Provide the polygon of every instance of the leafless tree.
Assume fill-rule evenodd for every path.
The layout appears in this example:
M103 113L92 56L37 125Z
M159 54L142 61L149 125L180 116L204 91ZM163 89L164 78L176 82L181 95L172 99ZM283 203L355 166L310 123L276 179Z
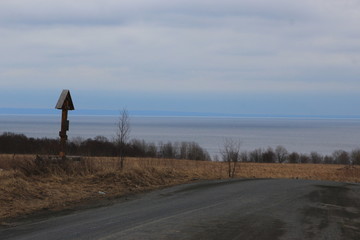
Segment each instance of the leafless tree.
M124 168L125 151L126 145L129 139L131 129L130 126L130 119L128 111L124 108L120 113L119 119L117 123L116 141L119 149L120 170Z
M300 155L296 152L292 152L288 157L289 163L300 163Z
M263 161L263 151L264 153L263 149L259 148L254 150L249 153L249 157L251 162L262 163Z
M311 160L309 155L307 154L300 154L299 159L299 163L310 163L310 159Z
M282 163L286 161L288 156L288 152L285 147L284 147L280 145L275 148L275 153L277 160L278 163Z
M235 176L237 164L241 159L240 146L240 141L238 141L231 139L227 138L229 139L225 139L224 148L220 150L221 156L222 154L223 161L228 163L228 173L229 177L233 178Z
M327 164L334 164L335 162L334 158L335 157L331 156L326 155L324 158L324 163Z
M355 149L351 151L351 164L356 165L360 165L360 149L358 148L359 149Z
M323 157L322 155L318 153L313 151L313 152L310 153L310 162L315 164L319 164L323 162Z
M249 162L250 160L250 159L249 155L247 151L243 151L243 153L242 151L240 155L241 157L241 161L244 162Z
M332 153L332 157L333 157L336 164L350 164L350 157L349 153L343 150L336 150Z
M275 161L276 156L275 153L271 147L268 147L266 151L264 152L263 152L262 156L263 162L268 163L274 163Z

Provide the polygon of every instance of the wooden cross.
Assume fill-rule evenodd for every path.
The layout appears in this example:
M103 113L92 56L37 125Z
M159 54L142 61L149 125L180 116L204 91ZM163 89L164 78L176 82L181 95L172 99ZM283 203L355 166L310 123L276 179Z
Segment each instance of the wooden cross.
M62 111L61 131L59 132L60 140L60 154L59 152L60 157L65 158L66 154L66 145L67 137L66 133L69 129L68 112L68 110L75 110L69 90L63 90L60 96L55 108L57 109L61 109Z

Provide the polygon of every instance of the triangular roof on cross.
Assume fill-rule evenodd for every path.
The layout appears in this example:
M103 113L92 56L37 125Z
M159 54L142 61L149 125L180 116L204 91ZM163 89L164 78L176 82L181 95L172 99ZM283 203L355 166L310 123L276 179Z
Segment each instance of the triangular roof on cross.
M75 109L72 100L69 89L68 91L67 89L63 90L60 96L55 108L58 109L74 110Z

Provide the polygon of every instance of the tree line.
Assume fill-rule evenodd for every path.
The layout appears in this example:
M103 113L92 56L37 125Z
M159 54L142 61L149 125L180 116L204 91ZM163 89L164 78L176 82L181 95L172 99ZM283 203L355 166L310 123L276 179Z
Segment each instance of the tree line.
M309 154L300 153L294 152L288 152L286 148L282 146L278 146L274 149L270 147L266 149L258 148L252 151L245 151L239 152L238 148L234 148L228 149L228 145L225 144L225 155L222 151L222 158L225 162L230 160L226 160L229 156L229 152L234 155L234 152L239 154L236 155L235 161L249 162L262 163L302 163L325 164L351 164L360 165L360 149L356 149L349 152L342 150L335 150L332 154L328 155L323 155L319 153L314 151Z
M293 152L288 152L286 148L282 146L278 146L274 149L270 147L266 149L258 148L251 151L240 151L240 145L234 149L229 147L229 143L225 143L223 149L220 149L221 159L216 155L212 160L209 153L195 142L161 142L157 144L137 139L133 139L126 142L120 142L116 140L110 140L103 136L95 136L97 137L85 139L77 137L67 142L67 151L68 155L86 156L108 156L112 157L119 156L120 152L128 157L143 157L164 158L183 159L207 161L211 160L228 162L231 157L231 162L279 163L296 163L351 164L360 165L360 149L356 149L349 152L342 150L335 150L331 155L323 155L317 152L312 152L308 154ZM59 140L50 138L36 138L28 137L23 134L19 134L8 132L0 134L0 154L24 154L57 155L59 152Z
M165 142L167 143L160 142L159 144L149 143L143 140L134 139L127 141L110 140L103 136L95 136L97 137L85 139L77 137L67 142L67 155L90 156L106 156L113 157L121 155L129 157L148 157L182 159L207 161L211 160L209 153L195 142ZM8 132L6 132L0 135L0 154L28 154L51 155L57 155L60 149L59 140L50 138L36 138L28 137L23 134L19 134Z

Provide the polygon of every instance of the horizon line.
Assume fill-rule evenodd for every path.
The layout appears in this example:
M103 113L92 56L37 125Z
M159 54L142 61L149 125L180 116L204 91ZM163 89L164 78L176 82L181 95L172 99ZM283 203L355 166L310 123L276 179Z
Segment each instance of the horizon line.
M137 117L218 117L251 118L313 118L342 119L360 119L360 115L353 114L353 115L348 114L344 115L336 114L321 114L317 115L311 114L276 114L250 113L252 114L244 113L225 113L203 112L191 112L177 111L155 110L128 110L131 115ZM0 108L0 115L57 115L59 111L56 109L32 108ZM71 115L78 116L119 116L121 110L115 110L85 109L81 109L79 110L71 111Z

